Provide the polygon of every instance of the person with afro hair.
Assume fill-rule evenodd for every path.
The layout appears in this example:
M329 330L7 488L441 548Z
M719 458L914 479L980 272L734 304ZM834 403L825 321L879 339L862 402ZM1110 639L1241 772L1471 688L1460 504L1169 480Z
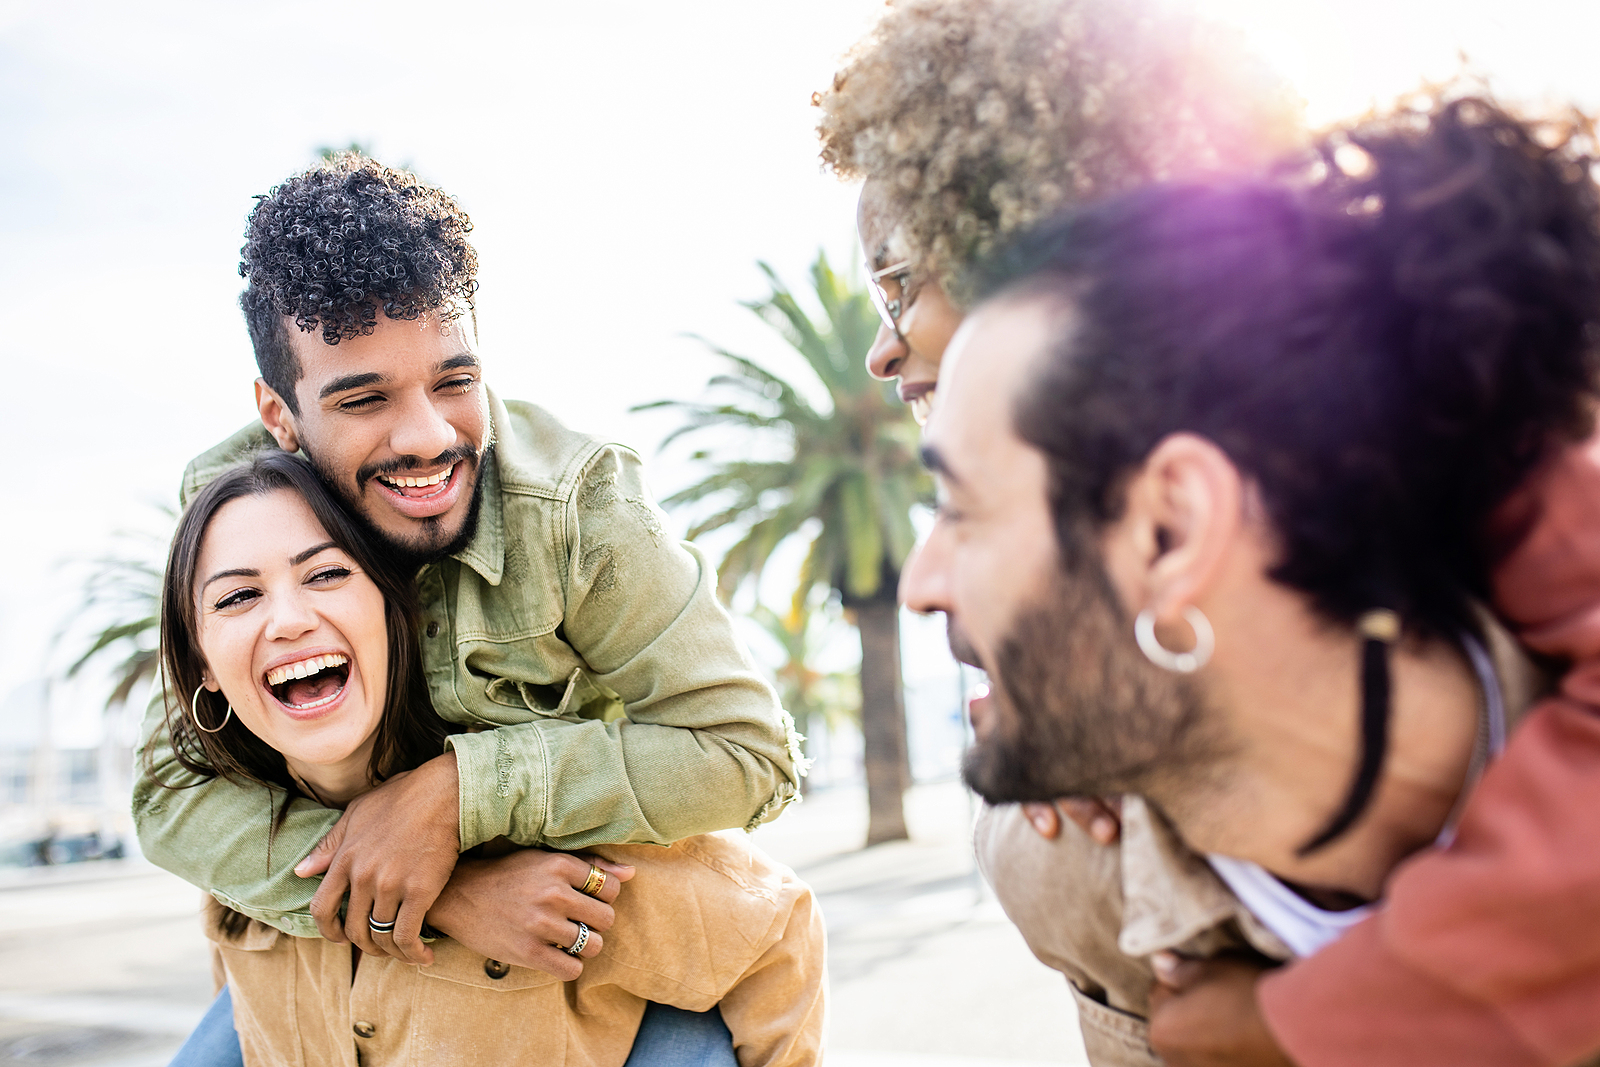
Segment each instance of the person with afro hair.
M1302 138L1301 105L1288 88L1245 48L1237 32L1197 17L1187 5L1166 0L895 0L868 35L851 48L828 89L814 94L823 165L845 180L864 182L857 224L885 323L866 359L877 377L898 379L900 396L925 418L942 351L972 296L966 272L1000 241L1058 210L1160 179L1251 168L1267 162Z

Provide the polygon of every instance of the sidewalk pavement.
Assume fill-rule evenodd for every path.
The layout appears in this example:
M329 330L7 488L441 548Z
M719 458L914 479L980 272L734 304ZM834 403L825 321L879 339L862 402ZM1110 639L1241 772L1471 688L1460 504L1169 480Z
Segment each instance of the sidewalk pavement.
M829 929L832 996L828 1063L833 1067L1037 1067L1085 1064L1073 1007L1061 976L1035 961L976 873L969 841L973 807L958 783L917 786L906 798L912 840L861 850L867 805L861 789L821 790L755 835L757 843L805 877L818 894ZM209 951L198 925L199 891L138 859L0 872L0 1063L44 1067L163 1067L211 998Z

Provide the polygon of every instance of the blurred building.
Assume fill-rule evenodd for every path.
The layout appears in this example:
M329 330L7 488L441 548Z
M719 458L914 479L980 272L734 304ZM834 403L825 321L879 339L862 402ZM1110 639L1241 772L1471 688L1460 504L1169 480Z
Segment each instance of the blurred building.
M103 711L89 686L37 678L15 687L0 702L0 867L69 862L118 855L135 848L129 811L132 763L138 715L126 706Z

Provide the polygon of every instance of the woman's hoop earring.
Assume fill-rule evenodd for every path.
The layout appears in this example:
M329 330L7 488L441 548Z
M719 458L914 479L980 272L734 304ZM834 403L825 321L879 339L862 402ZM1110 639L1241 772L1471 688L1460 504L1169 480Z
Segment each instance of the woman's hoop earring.
M197 701L199 694L204 688L203 682L196 690L191 699L190 709L196 728L207 734L215 734L220 732L227 724L233 713L230 701L227 714L221 724L215 728L206 728L199 722Z
M1206 616L1198 608L1191 605L1184 608L1183 615L1194 631L1196 645L1189 652L1175 653L1162 646L1155 633L1155 616L1149 608L1141 611L1135 619L1134 632L1139 648L1152 663L1165 670L1184 674L1193 673L1208 662L1214 650L1214 632Z

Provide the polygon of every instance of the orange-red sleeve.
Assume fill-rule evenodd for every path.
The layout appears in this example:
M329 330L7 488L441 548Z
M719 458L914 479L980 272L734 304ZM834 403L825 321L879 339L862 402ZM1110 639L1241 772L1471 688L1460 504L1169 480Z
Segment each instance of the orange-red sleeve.
M1391 881L1382 910L1329 947L1262 980L1257 996L1268 1026L1300 1067L1560 1067L1600 1050L1600 712L1571 700L1549 700L1525 717L1503 755L1492 764L1469 800L1452 847L1430 850L1402 864Z

